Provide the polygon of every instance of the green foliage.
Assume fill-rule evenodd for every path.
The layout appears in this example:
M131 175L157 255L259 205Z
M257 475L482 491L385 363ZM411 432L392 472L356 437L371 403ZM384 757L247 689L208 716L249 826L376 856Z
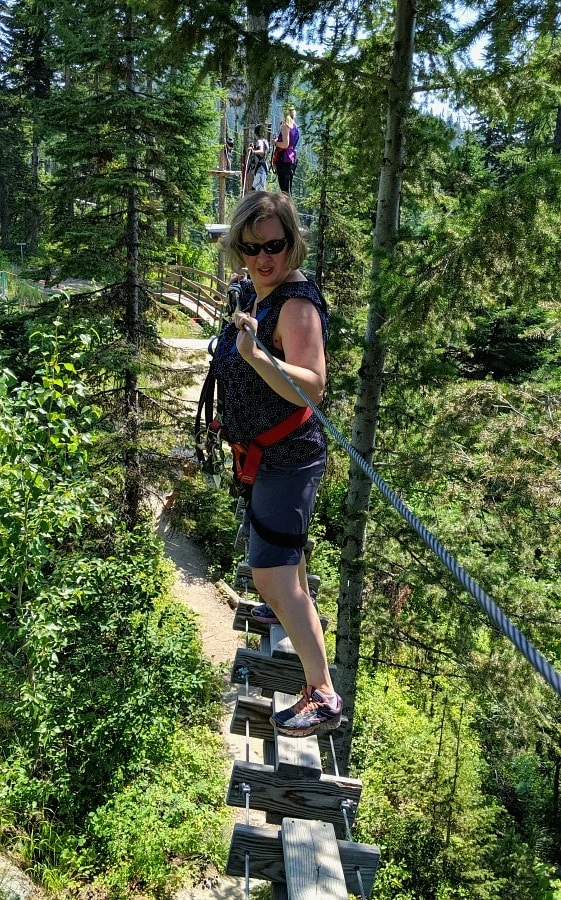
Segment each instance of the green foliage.
M18 264L16 241L27 242L29 223L29 202L32 195L32 183L31 172L26 158L31 150L29 130L25 128L27 108L21 97L16 97L1 86L0 92L0 246L4 249L11 248L13 261ZM13 262L8 265L6 261L1 261L0 267L12 270Z
M219 738L206 728L196 728L176 735L170 745L167 758L149 771L142 773L104 805L89 816L88 834L101 858L107 861L107 872L98 879L98 883L107 889L111 897L126 897L130 885L155 897L165 896L188 874L195 879L207 861L225 864L224 828L227 820L224 803L224 786L221 768L217 763L223 751Z
M238 525L234 515L232 498L228 489L228 479L218 487L210 484L197 467L194 465L186 470L186 474L178 488L177 500L171 513L171 524L202 545L210 559L212 567L220 571L228 571L232 564L233 545L237 533Z
M50 126L49 151L56 163L50 194L52 214L51 234L54 255L60 274L119 282L127 267L130 190L134 189L139 216L141 261L144 272L178 251L177 231L187 224L203 227L201 210L210 199L207 171L214 158L212 143L216 114L210 85L200 78L200 68L192 58L171 64L165 52L165 30L154 4L142 3L133 9L125 4L117 13L113 5L86 2L78 8L69 3L59 9L54 23L59 42L60 64L76 66L73 79L55 87L44 107ZM135 38L135 56L127 55L128 35Z
M62 355L57 335L36 333L30 352L36 371L31 379L20 382L7 370L0 379L0 681L0 792L4 837L40 880L54 888L102 868L119 855L109 847L109 836L93 851L84 830L90 812L122 792L142 773L145 785L156 771L154 797L169 795L166 765L175 758L174 771L200 787L205 758L183 747L177 733L179 724L197 733L215 725L221 693L221 678L202 654L196 620L188 610L169 601L170 570L150 518L128 532L118 521L109 497L115 486L108 478L91 476L88 458L97 411L85 403L77 369L89 338L86 334L75 340L73 353ZM220 819L209 810L204 844L184 821L181 839L166 831L160 841L220 856ZM164 874L155 874L153 859L147 852L143 876L139 849L134 876L161 885ZM214 786L207 793L213 806L222 774L214 772ZM123 891L129 869L116 879Z
M159 332L162 338L199 338L202 334L202 330L199 325L192 320L187 314L179 311L172 311L176 314L172 316L161 325Z
M390 674L361 677L360 717L355 739L354 763L365 784L358 819L358 836L363 840L382 843L382 863L375 885L374 896L383 900L397 897L409 900L425 898L480 898L484 900L498 900L506 895L543 900L548 894L550 881L541 870L535 849L521 839L508 815L485 791L487 764L481 759L481 749L471 728L466 706L454 707L446 695L437 695L428 710L419 708L414 694Z

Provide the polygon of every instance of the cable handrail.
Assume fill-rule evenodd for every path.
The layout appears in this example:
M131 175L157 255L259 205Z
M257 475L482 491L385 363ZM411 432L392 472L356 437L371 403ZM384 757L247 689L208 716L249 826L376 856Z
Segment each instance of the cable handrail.
M514 645L530 664L553 689L561 697L561 675L520 631L490 596L475 580L378 474L296 383L247 325L243 328L303 401L311 408L316 416L351 459L367 476L402 517L419 536L455 578L477 602L493 623Z

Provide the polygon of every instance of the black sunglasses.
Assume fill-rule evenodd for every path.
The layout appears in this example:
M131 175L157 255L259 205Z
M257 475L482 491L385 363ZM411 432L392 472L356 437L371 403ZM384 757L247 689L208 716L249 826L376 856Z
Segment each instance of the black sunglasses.
M287 238L283 238L270 240L264 243L242 242L239 243L239 249L243 255L250 256L256 256L263 250L266 254L275 255L280 253L284 249L288 242Z

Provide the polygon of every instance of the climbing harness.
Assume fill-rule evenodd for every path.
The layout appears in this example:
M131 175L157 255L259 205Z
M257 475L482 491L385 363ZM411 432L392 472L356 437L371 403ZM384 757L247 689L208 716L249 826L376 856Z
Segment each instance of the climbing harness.
M264 449L276 443L289 435L308 420L312 414L311 407L299 407L291 416L269 429L253 438L247 446L240 444L231 444L236 468L236 479L244 485L253 485Z
M223 441L229 444L232 454L234 483L239 494L244 497L249 518L257 534L268 543L287 548L304 548L308 538L307 531L296 534L276 531L265 526L256 519L251 510L251 488L255 481L264 450L288 436L308 420L312 414L310 406L300 407L292 414L274 426L255 436L247 443L233 442L229 440L226 427L223 423L224 409L224 389L216 374L214 360L219 336L213 338L209 345L209 350L212 360L201 391L195 421L195 448L198 462L213 484L219 487L225 466L225 454L223 448ZM231 318L238 303L241 292L240 286L234 282L228 292L228 313ZM270 310L266 309L256 317L261 321Z

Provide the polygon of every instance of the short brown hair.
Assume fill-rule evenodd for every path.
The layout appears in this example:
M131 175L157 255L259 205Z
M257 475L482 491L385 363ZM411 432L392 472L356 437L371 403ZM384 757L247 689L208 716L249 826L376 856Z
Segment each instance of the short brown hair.
M244 228L252 232L260 223L278 216L288 242L288 262L291 269L298 269L305 259L307 252L307 243L302 233L298 213L290 196L283 192L270 193L263 191L249 192L236 206L231 215L229 232L221 239L221 245L226 252L233 268L243 267L244 262L240 246Z

